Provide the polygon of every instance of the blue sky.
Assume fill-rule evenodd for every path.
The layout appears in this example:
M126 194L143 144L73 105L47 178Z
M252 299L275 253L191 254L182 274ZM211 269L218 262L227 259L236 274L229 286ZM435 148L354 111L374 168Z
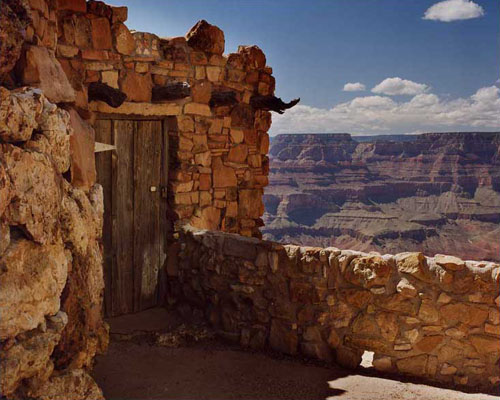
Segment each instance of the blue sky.
M129 6L128 28L156 33L160 36L177 36L185 34L197 20L204 19L220 27L225 32L227 53L236 50L239 44L256 44L264 50L277 81L276 94L286 100L301 96L301 106L275 119L271 133L288 132L314 132L347 131L355 133L408 133L432 130L438 131L461 130L500 130L500 116L500 95L497 82L500 72L500 0L448 0L437 6L437 0L170 0L114 0L110 3ZM367 90L351 92L343 90L345 83L361 83ZM372 89L389 77L401 79L388 81L373 93ZM427 10L431 19L423 19ZM489 89L477 94L481 88Z

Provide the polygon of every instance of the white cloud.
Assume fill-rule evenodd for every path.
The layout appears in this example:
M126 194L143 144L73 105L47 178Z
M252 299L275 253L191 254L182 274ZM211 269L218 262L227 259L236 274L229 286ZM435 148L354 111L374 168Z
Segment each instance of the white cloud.
M358 97L348 102L338 104L330 109L322 109L300 104L281 115L273 116L272 134L285 133L338 132L347 132L364 134L385 133L397 133L462 130L495 130L500 131L500 90L497 86L483 87L468 98L460 98L452 100L447 100L430 93L421 93L414 96L408 101L397 102L387 96L370 96Z
M355 82L357 83L346 83L343 88L343 91L351 92L358 91L362 91L366 90L366 86L363 84L359 82Z
M398 77L391 78L387 78L374 87L371 91L378 94L393 95L415 95L426 92L430 88L427 85L414 82L410 80L402 79Z
M446 0L435 4L428 9L425 13L423 19L447 22L477 18L484 15L484 9L479 5L470 0Z

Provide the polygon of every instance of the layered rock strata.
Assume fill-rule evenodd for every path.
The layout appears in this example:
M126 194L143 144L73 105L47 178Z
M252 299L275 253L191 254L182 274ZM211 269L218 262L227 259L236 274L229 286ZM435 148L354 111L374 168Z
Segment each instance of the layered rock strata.
M345 250L286 245L223 233L186 230L180 238L176 267L170 269L171 299L185 314L189 309L195 315L204 315L223 337L251 349L269 348L292 355L301 354L329 362L333 361L350 368L358 366L364 351L374 352L373 366L381 371L424 378L425 380L484 390L498 389L500 381L500 288L500 265L489 262L464 261L456 257L441 255L426 257L421 253L401 253L393 255Z
M264 233L266 238L288 243L341 247L367 251L373 250L382 252L421 251L428 255L447 252L468 259L500 261L500 133L467 133L422 134L410 137L365 137L359 142L348 134L279 135L273 139L270 154L270 183L263 198L266 208Z

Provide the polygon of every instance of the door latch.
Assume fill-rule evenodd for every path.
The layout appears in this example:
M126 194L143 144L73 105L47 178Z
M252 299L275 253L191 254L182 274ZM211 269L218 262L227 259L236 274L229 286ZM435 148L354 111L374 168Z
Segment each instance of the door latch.
M167 199L167 187L165 186L161 186L161 197L165 199Z

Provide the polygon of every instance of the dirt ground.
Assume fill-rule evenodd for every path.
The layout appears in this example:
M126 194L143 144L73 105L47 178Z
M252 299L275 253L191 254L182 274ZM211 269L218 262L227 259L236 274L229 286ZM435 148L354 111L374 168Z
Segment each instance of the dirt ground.
M210 400L243 399L254 400L273 399L308 400L344 399L349 400L385 400L389 399L406 400L422 399L429 400L499 400L496 396L466 393L412 382L402 382L379 376L372 368L361 368L355 371L348 371L332 366L324 366L277 355L247 352L213 341L175 348L153 346L146 343L114 340L111 344L107 354L98 357L93 376L101 387L107 400L144 400L155 399ZM123 334L133 331L135 323L140 322L144 331L156 331L179 323L173 318L160 318L163 311L152 311L151 315L120 317L111 324L111 331ZM368 356L362 364L369 367L370 361ZM153 315L156 322L151 323Z

